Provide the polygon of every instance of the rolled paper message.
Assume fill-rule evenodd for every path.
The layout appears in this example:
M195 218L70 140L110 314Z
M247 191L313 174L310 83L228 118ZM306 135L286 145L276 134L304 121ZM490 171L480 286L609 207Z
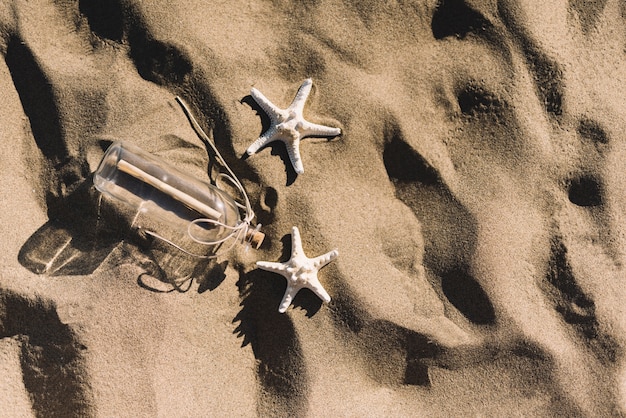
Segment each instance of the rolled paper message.
M212 208L206 204L191 196L182 192L166 183L124 160L118 160L118 170L135 177L140 180L164 193L165 193L184 204L190 208L195 210L210 219L214 220L218 220L222 217L222 213L217 210Z

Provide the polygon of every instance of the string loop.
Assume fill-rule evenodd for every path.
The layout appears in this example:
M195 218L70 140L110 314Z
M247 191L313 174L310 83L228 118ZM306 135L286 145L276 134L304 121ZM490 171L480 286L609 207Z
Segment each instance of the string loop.
M249 198L245 189L208 136L201 127L184 101L181 97L178 96L174 99L179 103L183 110L192 127L200 139L212 149L218 161L228 173L218 173L215 181L221 180L229 183L239 192L241 201L236 198L233 199L237 207L243 214L241 221L234 226L228 225L222 222L216 220L205 218L200 218L189 222L187 229L187 235L193 241L199 244L209 246L220 246L229 241L233 241L230 245L223 249L210 255L202 255L191 252L170 240L150 230L143 230L149 235L166 243L180 251L188 255L201 259L213 259L218 257L229 251L239 242L249 244L252 238L253 234L249 234L250 227L255 215L252 209ZM206 225L210 227L225 229L231 232L223 238L214 240L204 240L193 235L192 228L201 225ZM256 226L255 231L259 231L261 224ZM246 240L249 235L250 239Z

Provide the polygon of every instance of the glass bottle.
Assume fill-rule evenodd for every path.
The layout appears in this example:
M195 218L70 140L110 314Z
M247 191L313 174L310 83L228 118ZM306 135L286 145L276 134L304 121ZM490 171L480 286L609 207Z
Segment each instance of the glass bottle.
M136 214L131 224L132 228L156 238L151 249L159 267L170 280L184 280L191 277L199 259L207 258L216 253L221 244L230 239L236 233L241 234L239 238L248 240L258 247L264 235L257 231L241 231L242 223L238 205L230 195L214 186L184 173L163 160L127 142L118 141L109 147L94 175L95 188L105 195L119 200L132 207Z

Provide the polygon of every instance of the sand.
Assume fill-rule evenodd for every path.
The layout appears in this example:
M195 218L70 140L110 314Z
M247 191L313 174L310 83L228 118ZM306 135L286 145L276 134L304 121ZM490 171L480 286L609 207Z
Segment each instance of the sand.
M164 416L613 416L626 414L626 331L624 269L626 242L623 117L626 112L626 8L617 0L539 2L531 0L316 1L14 0L0 3L1 96L0 119L0 416ZM191 260L132 228L134 209L102 198L93 187L92 175L110 142L130 141L199 179L216 178L215 157L190 126L174 96L182 97L245 187L266 239L258 250L238 246L215 260ZM254 86L278 106L288 107L304 79L311 77L314 85L303 115L312 122L342 128L341 137L303 139L300 146L305 172L296 176L283 145L277 142L245 159L245 150L268 126L269 120L248 94ZM340 256L318 274L332 301L327 305L305 288L284 315L277 311L287 283L281 276L255 268L255 261L285 261L289 258L292 226L299 227L306 255L313 257L338 248ZM171 285L178 268L194 277L178 289Z

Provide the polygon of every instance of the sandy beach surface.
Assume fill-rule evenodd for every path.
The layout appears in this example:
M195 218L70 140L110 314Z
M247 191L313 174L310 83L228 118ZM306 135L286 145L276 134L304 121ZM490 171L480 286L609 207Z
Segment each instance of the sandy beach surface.
M626 6L619 0L396 0L247 0L206 2L198 0L0 0L0 180L0 417L199 417L214 416L401 417L476 416L626 416L626 273L626 182L624 178L626 155ZM266 236L259 250L240 245L212 260L193 259L136 228L138 210L102 195L93 187L93 174L107 147L117 139L135 144L195 178L214 183L222 167L214 152L195 132L175 96L182 98L248 193L256 218ZM342 129L340 136L303 138L299 148L305 172L296 175L285 144L276 141L248 157L245 150L270 127L270 118L249 93L254 87L279 108L287 108L308 78L314 82L303 113L309 122ZM286 262L291 256L293 226L299 227L304 253L312 258L337 248L339 257L317 272L319 280L332 299L325 304L309 289L301 289L284 315L277 311L288 283L282 276L256 267L255 261Z

